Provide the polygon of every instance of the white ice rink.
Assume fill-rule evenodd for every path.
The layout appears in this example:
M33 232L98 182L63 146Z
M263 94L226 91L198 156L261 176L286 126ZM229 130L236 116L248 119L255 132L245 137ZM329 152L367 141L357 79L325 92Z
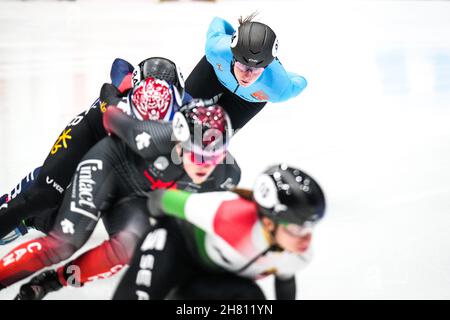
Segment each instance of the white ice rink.
M270 104L233 139L232 150L243 171L242 186L250 186L256 174L272 163L283 161L301 167L319 180L328 198L327 216L317 229L313 244L316 255L311 265L298 275L299 299L450 299L450 1L289 1L285 2L223 1L215 4L190 2L160 4L150 1L121 1L81 0L76 2L46 1L0 1L0 192L7 192L29 171L42 163L61 130L75 114L86 109L97 96L102 83L109 81L109 67L116 56L134 63L151 56L167 56L177 62L187 75L203 55L206 29L213 16L221 16L236 24L238 16L261 10L259 20L272 26L280 39L279 56L285 67L306 77L309 86L299 97L282 104ZM109 299L119 277L89 284L81 289L68 289L49 295L48 299ZM10 299L17 293L19 285L0 292L0 299ZM106 235L100 228L90 246L99 243ZM272 298L271 280L261 283ZM2 257L11 247L0 247Z

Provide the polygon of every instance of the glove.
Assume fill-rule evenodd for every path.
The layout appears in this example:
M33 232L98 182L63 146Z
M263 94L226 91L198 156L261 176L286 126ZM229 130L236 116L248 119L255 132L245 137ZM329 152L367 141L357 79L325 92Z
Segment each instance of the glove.
M27 283L21 286L19 293L14 300L42 300L49 292L53 292L58 290L63 287L58 278L58 276L55 270L50 270L43 272L34 277Z
M104 106L104 107L111 106L117 106L117 104L121 101L123 97L121 92L113 85L108 83L104 83L100 91L100 100Z
M164 194L167 190L162 189L158 189L148 193L147 208L148 206L149 213L152 217L157 218L159 218L165 216L165 214L161 206L162 202L162 198Z

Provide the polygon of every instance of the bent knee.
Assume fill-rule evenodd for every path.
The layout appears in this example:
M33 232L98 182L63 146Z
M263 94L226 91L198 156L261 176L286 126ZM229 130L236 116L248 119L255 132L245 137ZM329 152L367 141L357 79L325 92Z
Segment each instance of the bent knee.
M47 248L48 252L48 257L53 264L58 263L67 259L71 257L80 247L74 243L67 239L56 237L51 234L43 239L44 243Z
M128 232L123 231L116 234L111 237L109 241L110 247L109 253L116 262L123 264L128 264L132 257L138 244L139 239L134 233Z

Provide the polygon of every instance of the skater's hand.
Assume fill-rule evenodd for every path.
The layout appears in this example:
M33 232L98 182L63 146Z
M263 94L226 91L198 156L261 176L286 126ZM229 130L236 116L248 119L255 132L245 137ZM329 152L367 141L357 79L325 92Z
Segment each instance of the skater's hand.
M28 282L22 285L20 289L19 294L13 300L42 300L48 293L56 291L63 287L55 270L47 270L35 276Z
M117 106L117 104L121 101L122 97L122 95L120 91L113 85L108 83L104 83L100 91L100 100L102 104L104 107L113 106Z

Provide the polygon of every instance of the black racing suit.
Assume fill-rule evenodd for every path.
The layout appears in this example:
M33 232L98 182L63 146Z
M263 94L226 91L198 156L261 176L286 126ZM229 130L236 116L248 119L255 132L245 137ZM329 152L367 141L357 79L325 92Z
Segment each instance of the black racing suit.
M201 259L189 244L195 240L185 236L187 224L182 224L180 220L169 217L164 217L159 220L139 245L127 271L116 290L113 299L120 300L151 300L171 299L216 300L221 299L244 300L264 300L265 296L257 284L251 279L243 278L219 268L211 266L211 268L202 264Z
M100 96L89 109L77 115L64 129L56 141L40 170L39 174L27 190L19 194L15 198L8 202L7 209L0 209L0 239L19 225L24 220L32 218L29 222L41 229L49 227L42 224L48 221L59 207L63 198L63 194L70 182L76 167L80 160L92 146L106 136L106 132L103 127L103 113L109 105L118 99L117 95L126 93L131 87L130 77L134 67L123 59L117 59L112 63L111 78L113 84L103 88Z
M69 184L76 166L83 156L92 146L106 135L102 125L102 111L106 108L100 106L100 100L97 100L91 108L75 117L62 132L44 163L39 175L27 191L19 195L8 204L8 208L0 210L0 239L19 225L21 221L28 219L27 223L42 229L46 229L50 226L45 224L59 207L62 200L62 194ZM219 82L210 63L203 57L186 80L186 90L192 97L208 99L221 94L218 103L225 108L231 119L234 131L240 129L265 106L266 102L256 103L249 102L232 93ZM113 63L112 74L113 70L121 77L125 78L127 71L124 60L118 59ZM117 60L122 64L118 66L126 71L117 72ZM128 64L130 74L134 68ZM113 83L119 81L113 78ZM121 89L128 87L120 85Z
M8 203L8 209L0 209L0 238L2 238L20 224L24 220L44 231L50 227L46 224L60 205L63 197L63 192L69 184L77 164L90 148L101 139L107 135L102 124L102 113L105 109L105 105L101 106L98 99L91 108L75 117L62 132L44 163L38 176L30 188ZM208 99L221 94L218 103L225 108L231 119L234 131L240 129L265 106L266 102L256 103L249 102L232 93L219 82L210 63L203 57L186 80L186 90L192 97ZM121 83L122 78L126 79L128 74L132 73L134 67L122 59L116 59L111 70L112 82L124 92L131 87L131 82L128 86Z
M178 188L196 192L226 189L231 184L236 184L240 178L240 169L229 154L230 164L219 164L205 183L200 186L195 185L187 175L179 158L174 150L175 142L171 140L172 128L171 123L152 121L141 121L130 118L119 110L110 107L105 114L116 115L104 119L106 128L115 127L117 136L106 137L94 146L83 158L76 168L76 172L69 187L66 191L53 228L46 237L32 240L17 247L3 259L0 268L0 285L7 286L20 280L43 268L60 262L70 257L88 240L100 218L107 218L113 208L125 199L136 198L145 198L147 192L160 188ZM89 279L88 275L79 275L76 271L83 273L85 268L64 268L60 275L65 281ZM122 247L135 249L138 238L117 240ZM134 210L119 210L118 219L128 220ZM142 206L138 206L138 214L145 210ZM104 248L104 252L112 251L109 245ZM131 255L128 250L124 255L129 259ZM115 262L122 262L127 259L117 258Z
M97 100L92 107L85 112L80 113L66 127L58 138L44 163L34 183L24 192L20 194L8 203L8 208L0 210L0 239L20 224L21 221L30 217L37 216L43 217L52 214L60 205L64 191L68 185L75 169L82 156L98 141L107 135L102 124L102 113L99 100ZM51 184L46 182L51 180Z

